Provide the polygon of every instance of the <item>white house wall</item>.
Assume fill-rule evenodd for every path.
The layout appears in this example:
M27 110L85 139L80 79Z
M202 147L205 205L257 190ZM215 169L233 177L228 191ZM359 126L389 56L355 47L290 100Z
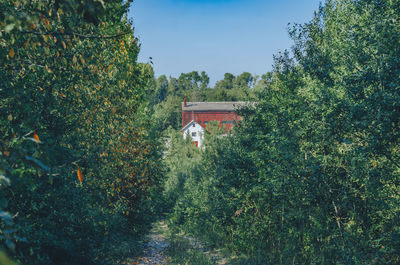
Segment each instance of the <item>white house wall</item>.
M183 136L185 140L188 134L192 139L193 143L195 141L199 142L198 143L199 148L202 144L204 137L204 129L202 126L195 122L191 122L190 125L185 127L183 132ZM193 133L195 133L195 136L193 136Z

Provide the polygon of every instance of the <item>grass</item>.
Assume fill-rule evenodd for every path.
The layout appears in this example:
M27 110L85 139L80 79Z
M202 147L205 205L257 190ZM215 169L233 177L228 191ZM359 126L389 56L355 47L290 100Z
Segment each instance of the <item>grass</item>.
M203 265L212 265L217 264L201 250L197 249L193 247L189 240L179 236L172 236L169 238L170 242L169 247L167 251L168 254L171 258L171 264L182 265L190 264Z
M175 229L169 229L167 225L163 222L155 223L153 230L156 233L161 234L168 240L169 244L166 253L169 256L171 265L215 265L219 264L242 265L263 265L267 263L264 257L251 257L243 255L239 256L231 256L232 254L227 249L215 250L210 251L209 247L204 247L202 243L181 233ZM230 258L223 258L228 257Z
M159 223L155 224L154 228L154 232L161 234L168 240L169 244L166 253L170 258L170 263L168 264L175 265L217 265L204 251L204 250L194 246L190 241L182 235L177 233L177 231L172 231L162 222Z

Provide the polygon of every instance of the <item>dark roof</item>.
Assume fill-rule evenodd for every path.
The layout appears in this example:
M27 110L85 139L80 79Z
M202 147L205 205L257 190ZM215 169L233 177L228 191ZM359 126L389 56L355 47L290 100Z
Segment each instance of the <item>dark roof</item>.
M184 111L233 111L241 107L252 103L248 102L241 102L237 101L239 102L187 102L187 106L183 105L184 103L182 102L182 109Z
M204 128L202 125L197 122L193 120L192 120L184 126L183 127L181 130L182 131L186 129L187 127L193 123L197 123L198 124L203 128Z

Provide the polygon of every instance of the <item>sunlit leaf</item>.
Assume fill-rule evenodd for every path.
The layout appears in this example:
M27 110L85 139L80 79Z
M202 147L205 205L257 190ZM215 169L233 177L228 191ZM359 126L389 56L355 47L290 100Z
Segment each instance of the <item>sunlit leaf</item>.
M34 132L33 137L38 143L40 140L38 134L35 132Z
M9 52L9 56L10 58L14 58L15 54L14 50L12 47Z
M79 182L82 183L83 181L83 176L81 171L78 167L77 172L77 174Z
M14 28L15 24L10 24L8 25L4 28L4 30L7 34L8 33Z
M43 20L45 21L46 26L49 31L50 28L50 23L48 19Z
M0 264L5 265L15 265L18 263L16 263L9 258L5 252L1 251L0 252Z

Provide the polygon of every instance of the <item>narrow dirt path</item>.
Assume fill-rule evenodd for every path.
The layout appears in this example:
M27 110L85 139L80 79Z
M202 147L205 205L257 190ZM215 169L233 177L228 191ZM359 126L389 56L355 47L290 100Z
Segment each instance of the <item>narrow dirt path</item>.
M168 230L167 226L164 222L160 222L153 228L148 236L146 241L144 244L144 251L143 255L135 260L129 260L121 264L128 265L164 265L169 264L170 258L166 255L166 251L169 245L168 241L160 230Z
M187 239L189 243L193 249L199 251L209 258L212 263L215 263L215 265L228 265L229 263L229 259L225 257L224 256L221 252L221 250L212 249L205 247L203 243L192 237L184 235L182 235L182 238Z
M225 258L219 250L213 250L206 247L203 243L192 237L182 234L172 234L167 225L163 221L155 224L143 245L144 249L142 256L135 259L130 259L120 264L127 265L160 265L177 264L200 265L225 265L229 264L229 259ZM201 260L192 258L195 257L199 258L199 255L204 257ZM171 253L171 257L167 255Z

